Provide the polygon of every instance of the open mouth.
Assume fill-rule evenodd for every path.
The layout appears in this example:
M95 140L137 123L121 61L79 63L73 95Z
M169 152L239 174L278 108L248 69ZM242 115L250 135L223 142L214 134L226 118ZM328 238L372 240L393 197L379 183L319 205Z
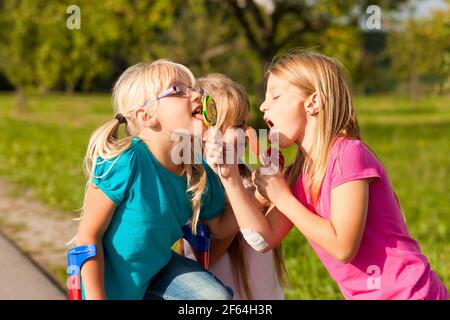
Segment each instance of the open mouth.
M199 105L193 110L192 114L192 118L193 117L199 120L203 120L202 112L202 108L201 105Z
M268 125L269 129L273 129L272 128L274 125L272 121L268 119L265 119L266 124Z
M274 123L269 119L264 119L266 123L269 128L269 132L268 137L269 142L272 142L272 136L273 132L272 130L274 126Z

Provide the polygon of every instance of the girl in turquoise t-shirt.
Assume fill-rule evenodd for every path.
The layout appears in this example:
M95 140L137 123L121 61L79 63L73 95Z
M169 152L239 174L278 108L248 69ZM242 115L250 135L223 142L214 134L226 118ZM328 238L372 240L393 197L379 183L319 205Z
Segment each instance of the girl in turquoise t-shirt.
M96 130L91 137L85 159L85 167L89 180L87 184L82 218L77 235L77 245L97 244L97 257L86 262L81 271L85 299L230 299L233 293L212 275L195 263L174 253L170 248L182 235L181 227L191 218L194 231L199 218L206 221L215 238L225 238L237 230L237 225L231 210L224 210L224 191L216 175L202 159L195 162L193 148L189 147L189 155L181 154L183 162L178 161L181 152L174 152L179 141L173 138L176 131L181 132L194 140L196 128L202 128L201 105L203 90L196 86L195 79L190 70L182 65L165 60L158 60L149 65L141 63L127 69L119 78L113 89L115 118ZM125 125L125 138L119 138L118 132L121 124Z

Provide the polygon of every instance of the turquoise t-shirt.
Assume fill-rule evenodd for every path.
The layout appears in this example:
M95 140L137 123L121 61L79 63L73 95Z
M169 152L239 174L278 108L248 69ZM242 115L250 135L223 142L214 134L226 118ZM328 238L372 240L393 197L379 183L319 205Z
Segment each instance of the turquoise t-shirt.
M106 294L108 299L142 299L152 277L168 263L171 257L171 247L182 235L181 227L186 224L188 220L192 215L192 206L186 191L187 183L186 178L178 176L162 166L152 154L146 144L140 138L133 138L131 146L116 158L109 160L98 159L94 173L93 183L101 189L117 206L111 221L103 237L105 286ZM206 190L202 197L200 218L206 220L213 219L223 213L225 200L224 191L218 178L211 168L203 161L203 165L207 174Z

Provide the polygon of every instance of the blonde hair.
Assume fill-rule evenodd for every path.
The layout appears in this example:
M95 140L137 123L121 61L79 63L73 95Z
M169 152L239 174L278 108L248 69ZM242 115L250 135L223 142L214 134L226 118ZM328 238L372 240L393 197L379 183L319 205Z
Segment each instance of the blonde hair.
M150 64L139 63L128 68L119 78L114 86L112 95L115 114L121 113L126 118L125 133L125 138L119 138L119 120L115 119L109 121L94 132L90 139L84 161L84 168L88 181L85 190L94 176L94 171L97 160L100 156L105 161L113 159L117 160L124 151L130 147L132 139L140 133L140 126L135 120L134 112L145 106L156 108L159 101L150 106L148 102L176 82L182 82L191 86L195 86L195 79L191 71L183 65L166 60L160 59ZM201 204L201 197L205 189L206 181L206 172L202 165L185 163L182 174L187 178L187 192L190 196L193 210L192 221L193 234L196 233ZM192 147L191 152L191 160L195 155ZM83 207L86 202L86 194Z
M314 135L310 153L312 158L305 158L300 149L297 152L296 158L293 164L286 168L286 172L289 184L293 188L301 172L307 179L314 204L319 196L321 187L327 168L328 160L331 149L336 138L341 136L361 140L356 113L352 101L351 91L340 63L334 59L318 53L295 49L273 62L267 71L267 75L271 74L282 78L303 91L306 98L317 92L321 105L318 114L318 127Z
M238 127L245 127L247 123L248 115L250 107L249 100L244 88L226 76L222 74L213 73L199 79L198 82L208 95L212 96L216 103L218 118L216 126L224 133L227 128ZM242 288L249 299L252 299L252 293L249 286L248 279L248 267L246 261L245 241L241 233L238 233L227 250L230 255L233 277L242 296ZM285 285L287 281L287 274L282 254L281 245L273 249L274 255L274 262L280 284ZM240 164L239 167L241 177L251 183L251 170L244 164Z
M246 125L250 106L248 98L244 88L225 75L217 73L212 73L198 80L200 86L204 89L206 93L212 96L216 103L218 118L215 126L224 132L228 128L239 126L241 127Z

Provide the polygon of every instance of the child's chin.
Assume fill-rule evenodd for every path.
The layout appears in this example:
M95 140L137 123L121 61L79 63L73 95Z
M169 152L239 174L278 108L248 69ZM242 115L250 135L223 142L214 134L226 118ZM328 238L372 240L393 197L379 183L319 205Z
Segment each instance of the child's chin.
M293 140L291 140L285 137L280 136L279 143L279 147L282 148L286 148L291 146L296 142Z
M279 147L283 148L288 147L293 144L293 140L292 142L289 138L288 139L284 133L277 130L278 131L270 131L268 137L268 141L272 144L276 143L275 142L277 140ZM272 139L274 134L276 134L278 135L276 140L275 139Z

